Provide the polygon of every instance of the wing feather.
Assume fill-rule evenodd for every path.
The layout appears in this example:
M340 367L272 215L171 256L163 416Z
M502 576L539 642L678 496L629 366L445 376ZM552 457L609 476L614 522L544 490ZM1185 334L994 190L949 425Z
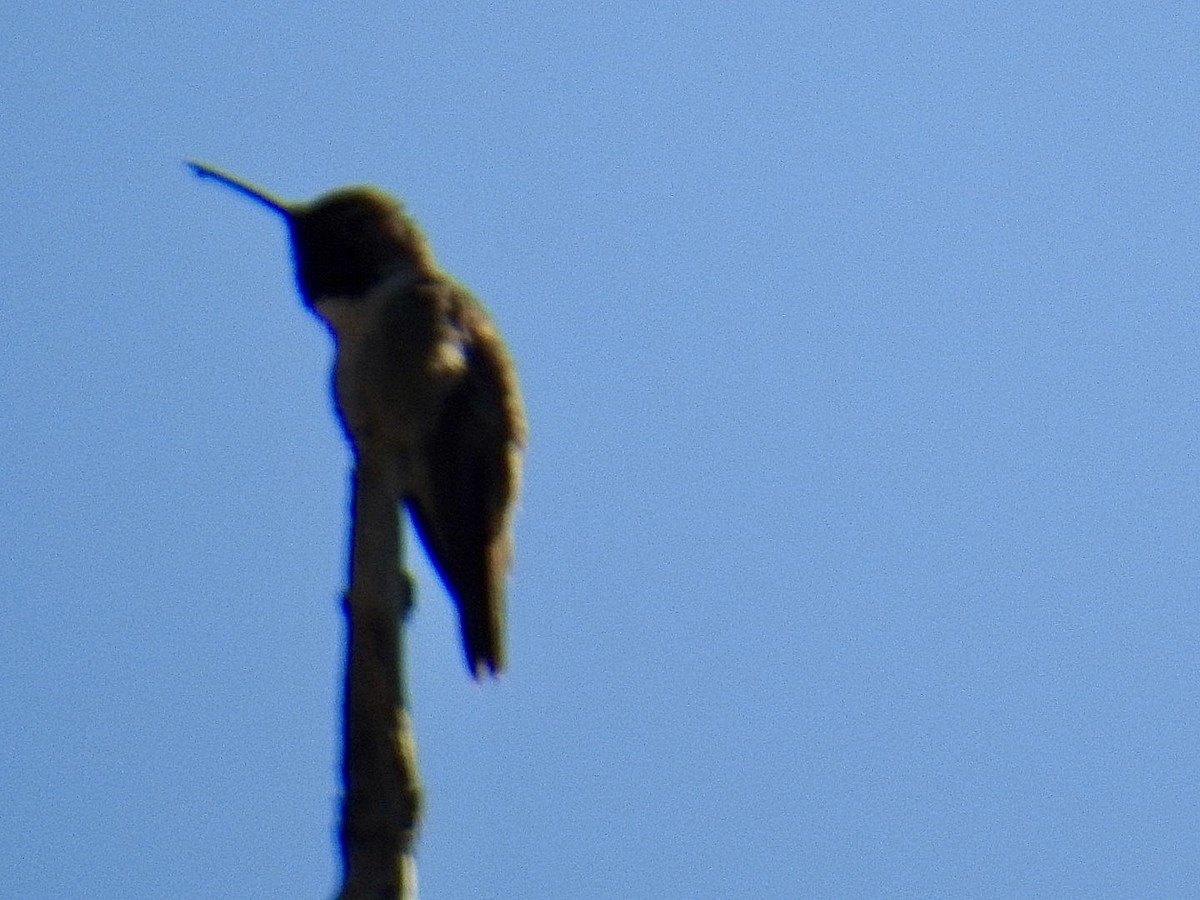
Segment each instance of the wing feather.
M511 518L520 479L521 453L525 438L525 420L513 364L499 336L483 309L460 287L455 306L467 364L465 374L445 400L442 412L424 450L426 483L406 499L416 529L432 561L459 610L464 650L472 674L497 673L505 667L505 579L512 555Z

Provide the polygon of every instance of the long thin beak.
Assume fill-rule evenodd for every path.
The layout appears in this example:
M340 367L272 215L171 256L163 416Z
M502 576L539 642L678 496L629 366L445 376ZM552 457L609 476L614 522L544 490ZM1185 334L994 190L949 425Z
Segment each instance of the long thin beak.
M289 219L293 216L293 211L290 205L259 188L247 182L238 179L216 168L192 160L185 163L198 177L211 178L268 207Z

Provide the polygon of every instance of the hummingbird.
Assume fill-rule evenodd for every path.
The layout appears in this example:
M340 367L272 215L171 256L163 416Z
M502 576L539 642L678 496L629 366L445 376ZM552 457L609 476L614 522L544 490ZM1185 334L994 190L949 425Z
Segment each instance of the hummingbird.
M333 389L336 412L359 465L389 473L391 500L407 508L419 539L459 613L463 647L471 676L497 675L505 665L504 629L505 581L512 555L512 527L527 427L514 364L491 317L468 290L440 268L422 231L397 200L372 186L352 186L332 191L308 202L289 202L208 165L188 162L194 174L216 180L280 214L287 223L299 292L306 306L327 326L335 341Z

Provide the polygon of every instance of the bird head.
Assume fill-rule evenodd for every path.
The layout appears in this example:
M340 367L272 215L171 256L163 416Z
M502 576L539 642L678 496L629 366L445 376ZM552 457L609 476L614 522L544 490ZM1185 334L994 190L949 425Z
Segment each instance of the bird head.
M191 161L188 165L198 176L212 178L280 214L288 224L298 285L305 304L316 312L323 301L360 301L373 287L393 276L422 274L436 269L432 253L423 234L398 201L374 187L358 186L338 189L308 202L285 202L266 191L212 167Z

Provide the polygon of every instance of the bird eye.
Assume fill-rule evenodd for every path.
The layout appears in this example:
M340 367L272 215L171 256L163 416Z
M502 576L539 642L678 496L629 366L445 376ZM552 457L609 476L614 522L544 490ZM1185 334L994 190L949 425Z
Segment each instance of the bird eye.
M362 210L352 210L345 223L345 227L348 234L355 238L360 238L368 231L370 224Z

